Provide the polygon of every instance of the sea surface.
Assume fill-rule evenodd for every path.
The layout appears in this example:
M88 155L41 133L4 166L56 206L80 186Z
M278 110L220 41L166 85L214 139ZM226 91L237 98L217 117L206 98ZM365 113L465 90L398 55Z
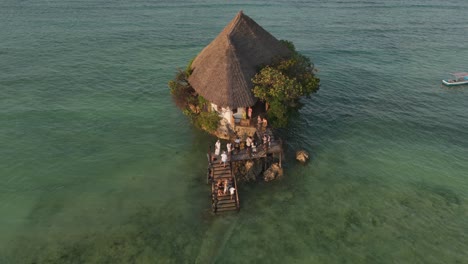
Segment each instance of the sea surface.
M1 0L0 5L0 263L406 263L468 263L468 86L446 88L440 82L449 72L468 71L468 0L441 0L221 1L207 0L199 1L23 0ZM166 83L215 37L240 9L276 37L293 41L299 51L310 57L320 71L321 87L305 104L288 129L279 132L286 143L285 177L277 182L240 184L241 209L239 213L217 216L210 214L209 186L205 184L206 152L216 139L194 128L171 100ZM313 159L305 165L297 164L293 153L299 149L309 150Z

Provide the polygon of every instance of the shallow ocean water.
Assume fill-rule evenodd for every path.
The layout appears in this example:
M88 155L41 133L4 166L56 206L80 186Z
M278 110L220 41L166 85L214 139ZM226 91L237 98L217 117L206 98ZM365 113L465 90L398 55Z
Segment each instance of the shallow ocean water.
M465 13L468 3L462 0L393 1L242 1L229 3L213 1L8 1L0 2L0 263L7 263L227 263L251 262L298 263L463 263L467 260L468 230L468 87L446 88L440 82L447 72L468 71L468 18ZM311 57L319 70L322 88L307 101L288 129L280 132L286 144L285 178L273 183L244 184L240 186L241 212L215 217L210 214L209 188L204 182L206 167L205 151L215 139L192 127L172 102L166 85L178 67L182 67L218 34L240 9L278 38L294 41L298 50ZM299 165L293 159L294 151L300 148L308 149L313 158L307 165Z

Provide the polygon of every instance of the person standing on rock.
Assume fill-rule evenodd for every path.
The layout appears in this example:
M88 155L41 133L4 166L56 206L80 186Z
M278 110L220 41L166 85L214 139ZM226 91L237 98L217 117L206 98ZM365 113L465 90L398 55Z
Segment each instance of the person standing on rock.
M252 109L250 106L248 109L248 118L251 119L252 117Z

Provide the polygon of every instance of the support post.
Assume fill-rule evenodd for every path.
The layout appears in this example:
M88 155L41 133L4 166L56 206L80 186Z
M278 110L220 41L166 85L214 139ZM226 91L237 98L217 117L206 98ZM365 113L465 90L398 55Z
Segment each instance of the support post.
M279 167L282 168L282 151L280 152L279 161Z

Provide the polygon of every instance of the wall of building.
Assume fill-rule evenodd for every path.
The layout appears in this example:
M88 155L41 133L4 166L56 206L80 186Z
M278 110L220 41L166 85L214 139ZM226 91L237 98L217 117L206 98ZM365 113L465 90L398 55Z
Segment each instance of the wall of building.
M238 121L243 118L246 117L247 113L246 112L246 108L242 107L237 108L235 113L228 107L220 107L213 103L211 103L212 110L213 110L219 113L220 117L224 118L231 126L235 125L231 123L234 121L234 122ZM234 119L232 118L234 115Z

